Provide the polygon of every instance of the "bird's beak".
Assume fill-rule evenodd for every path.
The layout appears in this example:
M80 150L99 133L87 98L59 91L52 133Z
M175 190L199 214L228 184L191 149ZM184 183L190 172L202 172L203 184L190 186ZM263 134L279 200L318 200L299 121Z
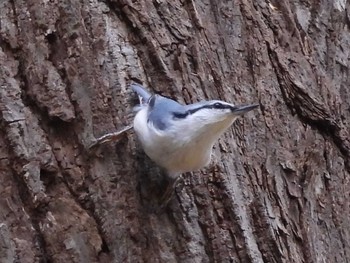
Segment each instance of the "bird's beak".
M236 115L241 115L250 111L254 109L255 109L261 105L258 104L254 104L250 105L246 105L236 106L232 109L232 112Z

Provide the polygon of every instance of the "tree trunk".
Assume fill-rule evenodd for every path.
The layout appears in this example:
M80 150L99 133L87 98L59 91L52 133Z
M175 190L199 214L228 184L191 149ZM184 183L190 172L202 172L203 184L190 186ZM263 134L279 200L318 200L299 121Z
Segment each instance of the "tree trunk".
M350 208L348 199L350 192L350 142L349 138L350 116L349 64L350 48L350 2L342 0L332 1L201 1L134 1L128 0L74 1L0 0L0 11L0 262L350 262ZM235 123L216 144L211 164L205 169L184 175L184 183L178 186L174 197L164 211L155 214L154 209L166 184L164 174L143 152L134 134L129 132L120 141L104 145L92 152L88 147L99 137L132 124L137 97L127 86L133 81L141 82L152 91L177 99L180 103L192 103L200 100L215 99L238 103L260 103L260 110L248 114Z

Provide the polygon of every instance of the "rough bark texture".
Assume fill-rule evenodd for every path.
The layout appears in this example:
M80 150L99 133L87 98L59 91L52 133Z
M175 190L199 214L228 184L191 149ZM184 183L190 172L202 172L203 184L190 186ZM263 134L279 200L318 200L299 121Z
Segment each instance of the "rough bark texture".
M344 0L326 1L268 1L170 0L166 1L96 0L0 0L0 262L350 262L350 176L350 143L349 138L350 116L349 66L350 46L350 3ZM203 99L220 99L230 102L259 102L262 108L240 119L219 141L215 148L212 164L206 169L185 175L185 183L177 188L175 197L163 213L153 213L152 209L164 185L161 172L143 153L134 135L130 133L122 141L101 147L97 154L88 152L88 147L97 137L124 127L132 122L135 96L127 85L133 80L141 81L153 90L188 104Z

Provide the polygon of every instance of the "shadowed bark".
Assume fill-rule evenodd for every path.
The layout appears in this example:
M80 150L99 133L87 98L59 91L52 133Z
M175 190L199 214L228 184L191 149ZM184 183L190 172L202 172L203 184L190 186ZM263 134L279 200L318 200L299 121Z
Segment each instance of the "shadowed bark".
M348 199L350 192L350 142L349 138L350 116L349 62L350 52L350 1L214 1L141 1L121 0L89 1L1 0L0 6L0 262L345 262L350 261L350 208ZM154 213L154 208L167 182L162 171L144 154L132 131L119 141L103 145L94 151L88 150L98 137L124 128L132 123L137 98L127 86L133 81L141 82L152 91L171 97L182 103L190 103L208 99L218 99L239 104L260 102L261 109L248 114L235 123L215 145L212 161L207 168L184 175L184 182L177 187L175 196L161 214Z

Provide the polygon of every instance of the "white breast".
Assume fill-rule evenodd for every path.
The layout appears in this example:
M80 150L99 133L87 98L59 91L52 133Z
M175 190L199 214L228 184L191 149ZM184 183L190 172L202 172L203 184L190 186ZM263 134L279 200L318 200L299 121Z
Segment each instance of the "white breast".
M211 150L211 146L206 146L199 142L197 137L197 141L193 139L189 130L189 126L185 124L179 129L169 129L164 131L158 130L152 127L152 123L147 123L147 108L144 108L137 113L134 120L134 129L139 139L146 154L155 162L164 168L170 173L180 173L197 170L206 165L210 160Z
M206 166L210 162L212 149L213 145L221 134L232 124L234 120L226 120L210 128L193 125L193 120L189 119L184 120L163 131L155 129L152 125L152 123L147 123L147 107L138 112L134 120L134 129L143 147L146 154L155 162L164 168L170 173L180 173L198 170Z

